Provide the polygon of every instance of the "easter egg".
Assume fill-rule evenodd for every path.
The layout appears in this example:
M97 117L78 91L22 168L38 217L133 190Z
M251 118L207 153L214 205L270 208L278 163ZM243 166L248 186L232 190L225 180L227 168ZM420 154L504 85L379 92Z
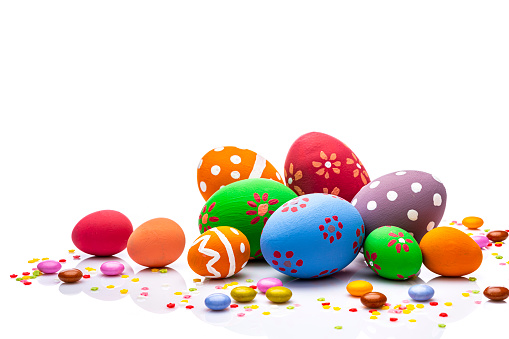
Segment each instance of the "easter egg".
M279 207L266 224L260 240L261 248L265 260L276 270L287 275L298 278L312 278L323 277L339 271L352 262L357 255L364 238L364 228L362 219L356 209L347 201L334 195L319 193L314 193L297 197Z
M347 291L353 296L355 296L359 297L369 292L373 292L373 288L372 284L366 281L361 280L357 280L349 283L346 287Z
M268 277L270 278L266 278L260 279L257 283L257 287L260 292L265 293L269 288L277 286L283 286L283 284L281 280L276 278L272 278Z
M80 280L83 276L83 273L78 269L74 268L72 269L66 269L59 272L58 277L62 282L67 283L74 283Z
M292 295L292 294L291 290L286 287L280 286L275 286L268 289L265 294L267 298L271 301L275 303L282 303L286 302L291 299Z
M206 306L207 307L212 310L217 311L225 309L231 304L231 300L229 296L225 294L221 293L213 293L205 298L204 302Z
M312 132L300 136L291 146L285 161L285 178L288 186L299 195L318 193L332 194L351 201L360 189L370 181L368 174L362 163L348 146L339 140L327 134L316 132Z
M82 251L89 254L99 256L110 256L119 253L125 249L129 238L133 231L133 227L130 221L126 216L119 212L111 210L102 210L88 215L83 218L77 223L72 232L72 240L76 247Z
M121 274L123 272L125 268L123 264L117 261L109 261L104 263L100 266L100 270L104 275L113 276Z
M416 301L426 301L434 297L434 290L431 286L424 284L416 284L418 285L414 285L409 288L408 293L410 297L411 298Z
M491 231L487 234L486 235L487 238L493 242L501 242L507 239L508 237L508 232L503 230L494 230L496 231Z
M289 200L296 197L296 194L286 186L273 180L260 178L254 178L238 181L230 184L213 194L201 209L198 222L200 233L204 233L214 227L226 225L236 228L246 236L250 244L250 256L253 258L261 258L260 243L260 236L265 225L276 209Z
M477 229L483 225L484 223L483 219L473 216L469 216L471 217L467 217L462 220L462 224L466 227L470 229Z
M410 170L406 170L387 174L374 180L360 190L352 201L353 205L358 209L364 221L367 235L380 226L393 225L401 228L411 233L418 242L429 231L436 227L442 219L445 210L447 194L444 185L434 176L425 172Z
M129 239L127 245L127 252L131 259L140 265L150 267L163 267L170 264L179 258L183 251L185 246L185 235L181 227L175 221L165 218L155 218L144 223L134 230Z
M470 237L463 232L453 227L438 227L427 233L422 239L419 245L422 251L424 265L431 271L442 276L462 276L473 272L478 269L482 262L482 251L478 244Z
M246 286L239 286L234 288L233 288L231 292L230 293L232 298L237 301L240 302L249 302L253 300L256 297L257 293L253 288Z
M484 290L483 294L488 298L491 300L496 301L500 301L504 300L509 297L509 291L506 287L496 286L489 286Z
M250 255L250 245L248 240L244 234L233 227L225 226L220 226L211 229L199 236L193 243L188 252L188 262L191 269L199 275L212 278L227 278L237 273L246 265Z
M421 251L417 242L409 233L401 228L393 226L384 226L376 229L367 236L364 245L364 257L366 262L372 271L384 278L396 280L402 280L410 278L416 275L420 270L423 260Z
M471 237L479 246L481 248L488 246L489 242L490 244L490 240L487 236L483 235L475 235Z
M53 260L43 260L45 261L41 261L37 266L37 269L43 273L48 274L56 273L60 270L62 266L60 262Z
M365 306L369 308L379 308L383 306L384 306L387 301L387 297L382 293L378 292L369 292L367 293L362 295L360 299L361 303Z
M200 159L197 171L197 179L200 192L206 201L218 190L222 187L234 182L250 178L261 178L272 179L284 185L284 182L281 176L272 164L263 157L256 153L248 149L241 149L231 146L226 146L213 149L207 153Z

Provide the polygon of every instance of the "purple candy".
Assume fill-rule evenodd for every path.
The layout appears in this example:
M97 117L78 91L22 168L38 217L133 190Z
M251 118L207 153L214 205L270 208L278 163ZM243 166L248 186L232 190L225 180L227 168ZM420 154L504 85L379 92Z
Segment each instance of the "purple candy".
M121 274L124 270L125 268L123 264L117 261L110 261L103 263L100 268L101 272L105 275L107 275L112 276Z
M52 260L41 261L37 266L37 269L43 273L48 274L56 273L57 272L61 269L62 265L59 262Z
M490 242L490 241L486 236L482 235L475 235L471 237L481 248L486 247Z
M258 281L257 286L258 290L263 293L264 293L270 288L276 286L283 286L283 285L282 281L276 278L272 278L268 277L270 278L264 278Z

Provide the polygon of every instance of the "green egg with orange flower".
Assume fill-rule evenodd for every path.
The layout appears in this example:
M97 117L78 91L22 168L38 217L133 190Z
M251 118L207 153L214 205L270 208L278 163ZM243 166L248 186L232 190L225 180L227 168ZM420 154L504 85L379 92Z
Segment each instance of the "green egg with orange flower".
M382 277L394 280L405 280L414 277L419 271L422 265L423 261L422 253L418 243L410 233L401 228L394 226L383 226L377 228L370 233L366 239L364 245L364 257L367 264L373 272Z
M260 239L262 231L267 221L274 212L283 204L292 199L297 197L296 193L286 186L274 180L261 178L253 178L236 181L221 188L210 197L200 211L198 222L200 233L204 233L214 227L223 226L229 226L239 230L247 237L250 245L250 259L263 257L260 248Z

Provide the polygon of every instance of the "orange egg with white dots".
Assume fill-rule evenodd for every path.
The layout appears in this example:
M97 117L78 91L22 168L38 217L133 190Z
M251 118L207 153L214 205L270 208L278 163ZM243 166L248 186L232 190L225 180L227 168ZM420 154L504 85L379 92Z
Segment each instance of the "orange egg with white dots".
M227 278L239 272L248 262L250 255L250 246L247 237L241 232L233 227L225 226L219 226L206 231L195 240L188 252L188 263L191 269L197 274L205 277L214 278Z
M271 163L257 153L247 149L242 149L231 146L226 146L213 149L207 153L200 159L197 171L197 181L200 192L206 201L218 190L222 187L234 182L250 178L260 178L271 179L284 184L282 177Z

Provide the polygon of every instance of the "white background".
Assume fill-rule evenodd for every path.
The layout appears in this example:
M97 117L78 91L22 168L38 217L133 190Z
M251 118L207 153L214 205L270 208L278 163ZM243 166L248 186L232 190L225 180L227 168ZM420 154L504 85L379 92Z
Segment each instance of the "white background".
M12 313L6 330L18 333L29 325L81 330L75 336L132 334L150 336L173 331L216 337L233 336L232 332L184 317L183 312L170 318L113 303L90 302L33 289L7 280L9 274L26 270L28 259L61 254L73 247L70 237L73 226L86 214L103 209L115 209L127 215L135 227L154 217L169 217L184 228L189 243L199 235L196 219L203 202L196 183L196 167L201 156L214 147L229 145L252 149L267 158L282 173L286 153L293 141L305 132L318 131L333 135L350 146L363 162L372 179L396 170L413 169L434 173L445 184L448 196L445 220L459 220L468 215L482 216L488 227L507 229L508 155L507 114L509 107L509 4L505 1L358 1L345 3L337 1L83 1L2 1L0 7L0 172L1 280L4 296L3 309ZM445 333L443 338L482 332L482 321L496 322L498 318L483 319L481 313ZM186 272L185 255L171 266Z

